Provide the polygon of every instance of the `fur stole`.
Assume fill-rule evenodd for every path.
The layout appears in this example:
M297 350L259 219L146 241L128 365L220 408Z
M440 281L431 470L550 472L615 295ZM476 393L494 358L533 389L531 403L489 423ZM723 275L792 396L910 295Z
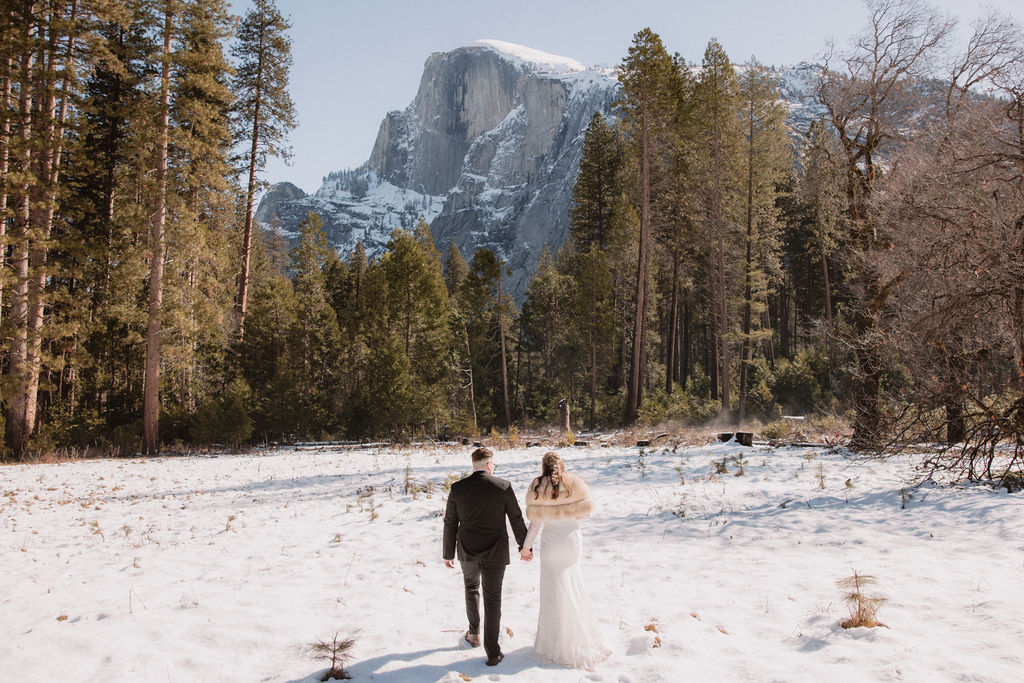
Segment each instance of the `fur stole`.
M527 490L526 497L526 516L531 521L546 521L565 520L581 518L589 518L594 506L589 495L589 487L583 479L571 473L567 473L566 478L571 495L566 496L564 488L557 499L552 499L550 481L539 478L533 480ZM542 484L539 489L535 492L538 483Z

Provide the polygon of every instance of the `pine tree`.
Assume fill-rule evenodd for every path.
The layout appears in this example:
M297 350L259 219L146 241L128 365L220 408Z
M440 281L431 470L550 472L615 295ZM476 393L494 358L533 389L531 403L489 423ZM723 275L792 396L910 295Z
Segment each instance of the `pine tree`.
M582 345L572 343L574 337L568 312L568 289L571 285L569 279L558 270L556 260L546 247L539 258L537 271L527 291L520 318L521 335L519 349L528 353L527 366L532 367L531 354L539 355L536 383L532 374L526 380L525 408L531 417L548 418L554 415L554 397L564 397L566 391L573 387L572 376L578 364Z
M606 376L602 374L602 369L614 366L615 332L615 300L614 271L607 252L592 244L586 251L574 257L570 274L573 285L570 290L568 305L574 338L584 342L579 346L586 350L585 364L588 376L589 409L588 424L592 430L597 427L597 406L599 389L605 382Z
M154 71L158 72L161 45L156 7L141 0L111 4L93 19L91 48L96 54L96 66L89 73L79 105L77 146L70 156L62 211L65 227L55 287L63 289L66 299L83 307L77 331L64 344L75 350L76 359L68 369L70 380L63 391L66 410L94 441L103 443L108 435L137 422L140 416L145 346L146 310L137 303L145 294L148 245L144 240L152 210L152 148L158 98L148 91Z
M396 429L405 424L421 423L431 418L439 421L446 397L444 391L448 382L448 352L451 345L450 324L451 306L443 276L440 258L425 221L421 217L413 234L399 229L392 233L385 253L380 259L385 295L382 308L390 334L399 340L399 347L406 357L411 374L410 389L412 402L402 412L391 406L394 418L400 418L400 423L391 423L390 428Z
M294 376L289 369L291 332L297 325L296 315L298 307L291 281L272 266L265 251L263 240L258 239L253 242L253 250L250 310L246 333L238 349L238 370L253 392L254 429L258 437L280 439L292 433L300 418L301 404L298 399Z
M651 196L657 140L663 132L671 105L667 84L673 69L673 64L658 35L646 28L636 34L620 69L619 78L623 92L620 104L624 111L624 119L636 148L639 161L639 198L640 230L637 251L638 255L631 358L624 421L628 424L635 422L641 399L641 384L645 354L648 300L648 282L651 233Z
M6 443L17 458L23 457L37 425L40 380L43 364L44 321L52 297L47 287L52 271L51 241L59 206L60 180L65 158L66 132L78 86L76 63L83 28L77 0L40 4L29 0L5 5L1 34L5 70L4 101L11 108L4 112L6 128L4 151L9 171L5 178L3 195L8 208L13 208L9 230L13 276L10 299L11 346L7 361Z
M161 59L160 92L160 121L157 133L157 166L156 170L157 186L156 191L157 203L151 225L150 244L149 310L146 337L146 353L144 391L143 438L143 451L149 455L159 452L159 424L160 404L159 400L160 348L162 325L162 312L164 253L164 230L166 221L168 185L167 181L171 85L171 50L174 27L175 0L165 0L164 7L163 50Z
M501 284L505 264L489 249L478 248L470 263L470 270L461 292L460 311L465 316L473 371L478 418L490 420L502 412L506 428L511 425L511 408L508 398L508 382L506 334L509 327L512 310L512 301L504 294ZM486 405L480 402L485 398L490 399Z
M771 336L771 328L756 330L767 307L767 300L770 284L778 270L778 234L777 200L787 174L792 167L792 156L785 126L785 117L774 80L766 68L752 58L744 67L740 83L741 107L746 137L743 170L746 180L745 205L744 268L741 329L739 337L741 343L739 373L738 422L742 424L745 419L749 382L749 365L753 351L762 341Z
M731 400L730 344L731 322L730 308L731 288L735 285L734 264L737 259L739 188L739 145L743 135L740 125L737 78L733 66L721 45L714 39L708 43L702 63L702 68L696 88L696 116L703 145L699 152L702 201L711 297L711 330L713 357L712 395L720 397L722 413L729 413Z
M170 173L173 205L167 232L167 266L164 307L165 322L175 332L164 336L164 368L168 377L165 406L173 401L183 414L194 411L197 403L210 393L218 393L233 380L226 368L226 358L231 337L230 321L232 262L227 230L234 217L236 193L228 160L231 139L227 124L227 114L233 98L228 88L230 69L222 51L222 41L230 34L230 20L224 0L191 0L181 5L179 47L175 56L171 117Z
M811 238L809 246L820 262L822 280L821 285L824 296L824 313L829 335L835 333L833 295L835 287L836 266L831 258L841 247L844 198L840 173L835 161L838 151L826 123L819 118L812 122L807 135L807 144L803 157L802 172L799 178L798 195L809 212L811 223Z
M299 426L308 435L331 431L335 423L337 365L341 354L341 336L335 311L328 299L325 271L331 258L336 258L328 246L319 216L310 212L300 224L298 241L291 253L293 275L292 280L297 304L295 322L290 335L291 370L296 373L296 386L304 412L304 417Z
M668 139L659 151L665 172L660 180L654 209L656 238L667 254L663 256L669 263L663 268L669 272L664 300L665 331L663 349L665 361L665 389L667 396L672 394L674 381L679 375L677 357L678 337L680 333L680 300L688 283L694 280L687 267L697 260L693 247L698 241L696 231L697 202L694 165L695 151L698 144L694 113L694 79L686 62L678 54L673 56L673 69L668 80L672 101L672 111Z
M559 271L571 280L572 301L566 302L562 324L571 328L572 337L580 342L579 350L585 355L576 362L589 368L589 424L593 428L596 422L598 388L605 383L607 370L603 376L600 368L611 368L617 365L613 358L615 345L614 322L616 318L616 281L625 271L630 259L625 256L630 239L621 229L621 222L616 222L616 209L625 189L624 177L624 153L618 132L607 124L601 114L596 112L586 132L579 170L573 192L573 202L570 214L570 241L559 257Z
M459 414L464 406L468 406L469 414L468 425L473 433L477 433L478 427L475 401L473 357L470 344L465 305L464 287L469 274L469 265L464 259L456 243L452 241L446 254L444 266L444 276L451 303L452 313L450 321L452 345L451 356L453 371L450 405L453 413Z
M585 132L580 164L572 194L569 235L578 251L585 251L594 244L603 249L608 244L614 200L622 192L622 180L620 176L623 164L621 142L615 130L609 126L600 112L596 112Z
M236 310L238 337L243 335L247 304L254 205L258 174L264 169L268 156L288 158L289 152L285 146L287 134L295 125L294 106L287 88L292 61L290 40L286 34L291 25L279 12L273 0L254 0L253 7L244 17L238 29L237 42L231 52L239 61L233 87L237 99L233 122L236 144L248 143L249 147L245 160L247 182Z

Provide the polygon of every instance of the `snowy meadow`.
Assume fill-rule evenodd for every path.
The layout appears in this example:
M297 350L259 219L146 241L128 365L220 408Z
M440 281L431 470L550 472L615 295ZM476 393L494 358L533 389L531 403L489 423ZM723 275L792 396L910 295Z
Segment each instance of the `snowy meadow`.
M597 511L584 528L583 574L613 654L592 673L544 664L533 654L539 562L512 561L504 585L502 664L486 668L482 650L460 646L465 623L460 572L441 563L441 532L447 485L470 471L469 448L293 449L220 456L88 461L0 467L0 614L0 681L318 681L328 668L308 654L312 642L348 636L356 640L347 667L354 680L405 681L521 680L540 681L820 681L825 680L1018 681L1024 661L1024 496L982 486L921 484L913 456L884 462L856 460L843 450L716 444L683 448L588 447L560 449L568 468L590 481ZM851 614L836 583L855 572L876 577L866 594L887 599L877 614L884 627L844 629L839 624ZM521 500L546 448L497 450L497 475L511 480Z

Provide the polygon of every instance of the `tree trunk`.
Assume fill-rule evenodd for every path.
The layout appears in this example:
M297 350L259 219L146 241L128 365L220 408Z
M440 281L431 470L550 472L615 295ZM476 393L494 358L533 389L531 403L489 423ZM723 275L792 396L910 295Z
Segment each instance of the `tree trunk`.
M144 453L153 454L159 452L159 383L163 264L164 256L164 231L166 211L170 92L171 42L173 27L173 14L169 0L165 7L164 43L161 76L161 109L157 177L157 204L151 230L151 252L149 294L149 310L146 353L144 395Z
M739 392L738 401L738 423L742 425L746 417L745 413L748 390L748 356L750 349L752 285L751 281L753 225L753 199L754 137L755 133L754 122L753 103L750 101L748 116L749 126L746 213L746 242L743 326L740 365Z
M641 208L636 291L636 308L634 312L631 362L627 388L627 397L624 423L630 426L636 422L640 401L640 385L642 373L643 345L645 338L646 306L648 258L650 233L650 168L651 140L649 104L642 105L641 116Z
M720 400L720 383L719 350L717 326L718 326L718 318L717 311L713 308L710 312L709 321L709 325L706 329L706 333L709 333L710 339L705 339L705 353L709 355L707 365L708 375L710 379L710 387L711 399L716 401Z
M669 397L672 394L676 360L675 356L677 332L678 290L680 254L677 249L672 252L672 279L667 340L665 344L667 351L667 356L665 361L666 375L666 393Z
M9 313L12 336L8 358L8 377L9 381L5 435L8 446L17 459L24 457L31 427L26 422L26 414L28 379L27 357L28 343L29 227L31 216L32 159L31 155L32 125L32 99L35 59L31 44L36 28L32 20L34 3L30 0L24 3L25 46L20 56L19 78L18 125L21 148L18 161L18 170L21 176L16 194L17 202L11 231L13 283Z
M47 265L49 241L56 212L57 194L72 67L73 53L75 46L74 26L77 10L77 0L72 0L70 8L70 27L63 67L60 104L58 110L56 84L56 66L58 49L57 32L51 27L59 22L58 16L50 15L51 33L46 52L44 84L46 98L40 98L42 110L40 120L45 122L45 148L41 158L39 179L43 184L43 194L37 224L39 238L30 252L30 271L28 309L28 339L27 360L28 382L25 409L25 423L30 436L35 430L38 394L42 359L42 338L45 309L45 288L49 277Z
M244 325L247 307L253 220L254 222L254 203L257 180L256 176L257 170L259 127L261 100L258 92L255 103L251 145L249 157L248 180L246 198L246 208L243 231L242 248L239 279L239 287L236 303L236 335L240 340L244 335Z
M591 396L589 420L589 425L591 430L596 429L596 401L598 384L597 377L597 342L595 333L592 326L589 334L590 352L590 392Z
M727 414L730 406L730 389L728 342L728 303L726 299L725 242L726 221L724 217L722 178L724 172L722 167L723 159L721 132L716 124L712 131L713 186L712 191L711 225L717 239L712 247L712 261L714 265L713 291L712 334L716 360L715 367L719 382L713 382L713 393L716 383L721 401L721 412ZM718 120L716 103L714 121Z
M473 427L474 432L478 431L477 414L475 404L474 377L472 352L469 341L468 332L463 323L463 331L465 342L469 372L469 380L468 384L469 394L469 401L471 410Z
M511 419L508 386L507 359L505 337L504 321L502 313L503 294L502 287L502 279L499 274L497 286L497 311L500 343L502 372L502 379L505 419L505 427L507 431L511 426Z
M683 304L683 319L682 332L681 351L680 380L684 386L691 373L691 318L689 304L689 295L688 291L684 291Z
M0 245L4 245L0 250L0 272L4 271L6 252L6 239L8 196L9 189L7 177L9 170L10 138L11 132L9 114L12 109L12 71L14 64L12 57L7 57L3 63L2 93L0 103L3 111L2 122L0 129L0 218L0 241ZM0 321L2 321L3 283L0 281Z

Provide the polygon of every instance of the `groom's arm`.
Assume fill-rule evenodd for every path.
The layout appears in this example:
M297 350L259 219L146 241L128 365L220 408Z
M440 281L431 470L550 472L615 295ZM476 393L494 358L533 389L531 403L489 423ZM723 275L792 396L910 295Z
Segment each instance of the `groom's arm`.
M505 492L505 512L508 518L518 545L518 549L522 550L527 534L527 530L518 501L513 490L510 486Z
M453 496L449 495L444 518L443 537L443 558L446 564L451 568L455 557L456 545L456 537L459 523L457 507L454 501Z

